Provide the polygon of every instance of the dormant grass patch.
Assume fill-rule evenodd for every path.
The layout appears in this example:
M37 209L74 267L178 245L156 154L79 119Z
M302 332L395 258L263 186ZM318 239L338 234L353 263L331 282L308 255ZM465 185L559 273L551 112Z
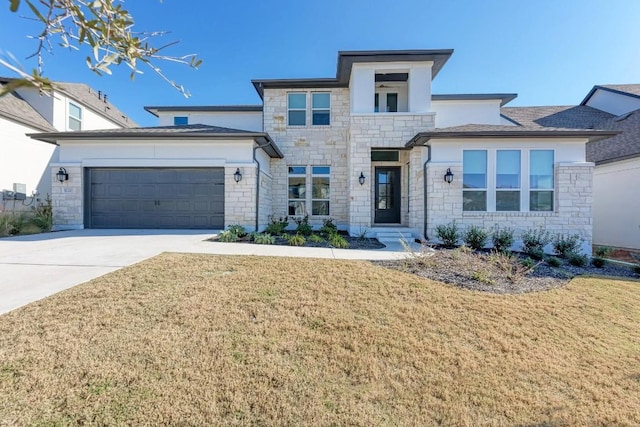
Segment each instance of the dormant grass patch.
M0 316L0 425L146 425L150 424L223 425L632 425L640 425L640 282L580 277L561 289L522 295L497 295L465 290L364 262L306 259L165 254Z

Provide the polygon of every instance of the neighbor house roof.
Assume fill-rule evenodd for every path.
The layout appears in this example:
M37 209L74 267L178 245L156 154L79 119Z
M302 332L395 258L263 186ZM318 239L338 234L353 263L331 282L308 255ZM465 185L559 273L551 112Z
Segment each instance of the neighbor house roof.
M586 149L587 160L599 164L603 164L627 159L631 158L640 157L640 109L632 112L611 118L601 123L599 127L601 129L620 131L620 134L605 141L597 141L588 143Z
M262 112L263 108L263 105L220 105L216 106L145 106L144 109L153 115L157 117L159 112L201 112L199 111L208 112Z
M602 121L612 118L612 114L584 105L578 106L546 106L524 107L505 107L501 109L502 115L516 124L528 127L551 127L581 129L591 129L596 127Z
M432 78L436 76L442 67L453 53L453 49L440 49L436 50L386 50L364 51L339 51L338 56L336 78L273 79L259 79L251 80L261 99L265 88L321 88L348 87L352 68L354 63L389 62L400 62L433 61Z
M46 132L55 131L55 128L43 117L28 103L24 100L15 92L10 92L0 98L0 116L4 117L32 128ZM0 83L0 89L4 86Z
M473 138L521 138L525 137L529 138L533 137L538 138L567 138L572 137L587 138L591 141L595 141L617 135L620 132L614 131L595 130L585 129L572 129L548 127L534 127L495 125L478 124L469 124L465 125L443 128L438 128L432 131L420 132L409 141L405 146L410 147L418 145L423 145L427 142L432 139Z
M605 85L598 85L594 86L581 103L580 105L585 105L597 90L601 90L624 95L636 98L640 98L640 84L609 84Z
M266 153L275 158L284 158L282 153L268 134L264 132L257 132L200 124L191 125L166 126L131 128L111 129L86 131L56 132L29 134L31 138L55 144L60 140L109 140L114 138L123 139L170 139L252 139L263 148Z

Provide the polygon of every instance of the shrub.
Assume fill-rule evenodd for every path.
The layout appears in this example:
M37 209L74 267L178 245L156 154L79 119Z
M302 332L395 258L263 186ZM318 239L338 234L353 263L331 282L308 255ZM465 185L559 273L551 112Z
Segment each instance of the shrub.
M490 272L489 272L485 270L477 270L472 272L471 277L473 279L479 282L488 284L492 285L496 283L495 282L491 276Z
M299 218L294 220L297 225L296 233L303 236L307 236L311 235L313 230L312 227L309 223L309 217L310 216L306 215L302 218Z
M599 246L594 250L596 257L604 258L608 257L611 253L612 252L612 248L605 246Z
M270 217L270 222L265 229L265 233L273 235L281 235L289 224L288 217L280 217L277 219L273 217Z
M0 213L0 236L9 236L21 234L25 228L29 223L29 219L25 213Z
M458 228L454 221L447 225L438 225L436 228L436 237L442 241L444 246L449 248L457 246L459 235Z
M551 241L550 237L549 232L541 228L536 229L529 229L522 235L523 247L523 251L536 259L542 259L544 252L544 247Z
M236 224L229 226L228 231L234 234L238 237L241 238L247 236L247 232L245 228L243 226Z
M492 242L495 249L500 252L505 252L509 251L511 247L514 243L514 230L510 228L506 228L500 229L497 226L493 232L492 238Z
M576 252L571 252L567 253L567 258L570 264L574 266L581 267L582 267L586 266L588 262L588 258L586 255Z
M336 248L348 248L349 244L346 239L338 234L332 235L329 241L331 245L332 246Z
M500 272L504 273L507 279L512 283L519 283L531 270L535 266L535 262L532 267L528 262L526 266L519 261L517 256L507 252L494 252L488 256L488 261L496 267Z
M320 233L326 236L330 236L335 234L339 231L337 227L333 221L333 219L329 218L330 219L323 220L323 226L319 229Z
M553 237L552 242L553 248L556 254L567 257L569 253L580 253L580 245L582 241L579 235L575 234L571 235L558 234Z
M593 257L591 261L592 265L597 268L602 268L605 266L606 262L607 261L603 258L599 257Z
M464 243L470 247L475 250L479 250L483 249L487 241L488 237L488 232L479 227L475 225L471 225L463 234L463 239Z
M537 264L535 260L529 257L526 258L521 260L520 261L521 265L530 270L532 270Z
M553 267L561 267L563 263L561 259L557 257L552 256L547 258L546 259L547 264Z
M633 268L634 272L639 275L640 275L640 263L633 266Z
M288 244L292 246L300 246L305 245L306 241L305 237L299 234L297 234L288 238Z
M369 229L366 227L361 226L358 235L358 240L362 241L366 239L369 232Z
M316 234L312 234L309 238L308 240L311 242L316 243L322 243L326 241L320 236Z
M275 243L275 237L268 233L258 233L254 235L254 239L253 239L256 244L262 244L271 245Z
M222 231L218 236L218 241L223 242L237 242L238 240L238 236L234 233L228 230L224 231Z
M38 204L33 210L33 214L32 223L38 227L43 231L51 231L53 223L52 208L52 200L48 194L45 201Z

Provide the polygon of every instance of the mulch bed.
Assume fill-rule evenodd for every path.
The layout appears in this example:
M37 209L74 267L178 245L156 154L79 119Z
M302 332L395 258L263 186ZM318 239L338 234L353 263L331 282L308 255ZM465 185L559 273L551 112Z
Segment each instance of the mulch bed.
M345 249L363 249L367 250L374 249L380 249L386 247L386 246L375 238L362 238L349 236L346 232L339 232L340 236L344 238L349 243L349 247ZM310 242L308 236L305 236L306 242L300 247L317 247L332 248L331 244L327 241L323 242ZM275 236L275 245L289 246L288 240L279 236ZM238 239L237 243L243 243L254 244L248 237L249 236ZM218 241L216 236L208 240L212 241ZM295 232L291 233L295 235Z

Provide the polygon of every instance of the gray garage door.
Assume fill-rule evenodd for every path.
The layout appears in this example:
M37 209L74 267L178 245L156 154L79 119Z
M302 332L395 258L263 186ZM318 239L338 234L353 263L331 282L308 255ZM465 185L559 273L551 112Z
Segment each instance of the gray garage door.
M86 192L85 227L90 228L134 228L157 229L217 229L224 228L224 168L92 168L86 170Z

